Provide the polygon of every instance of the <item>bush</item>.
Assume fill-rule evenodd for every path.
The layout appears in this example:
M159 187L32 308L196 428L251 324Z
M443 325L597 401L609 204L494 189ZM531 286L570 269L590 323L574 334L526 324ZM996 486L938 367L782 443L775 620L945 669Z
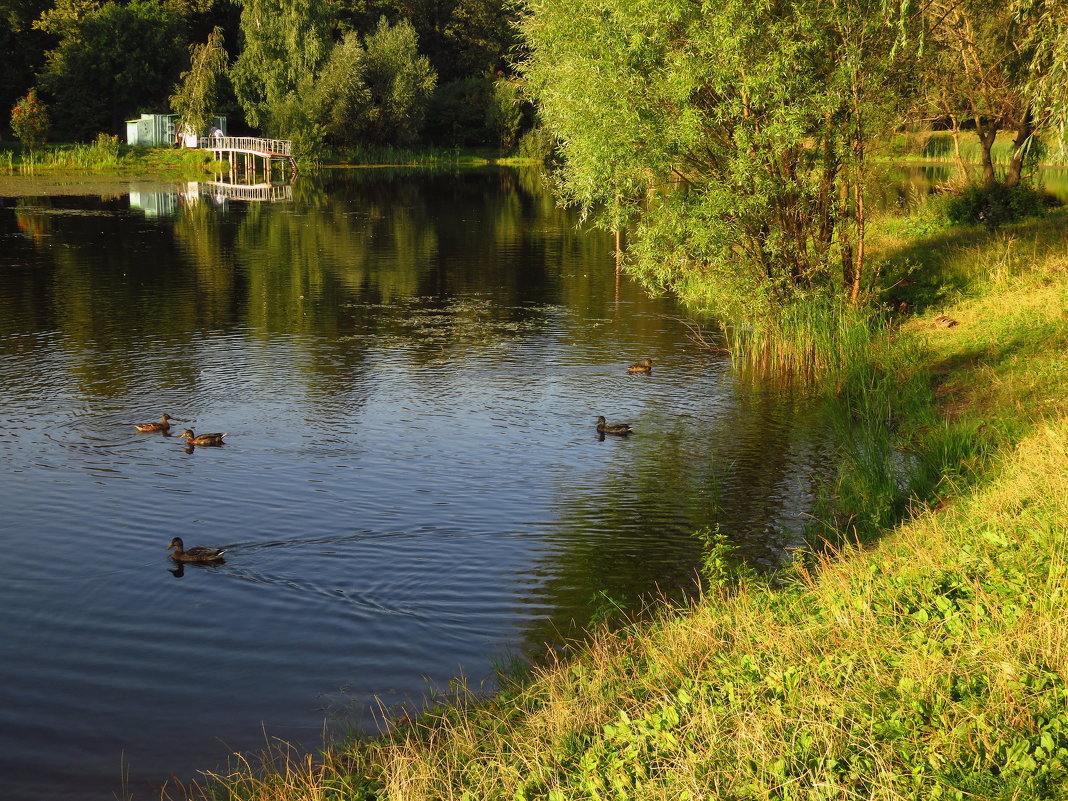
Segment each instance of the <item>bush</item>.
M518 146L518 156L522 158L547 163L553 159L555 151L555 140L545 127L536 127L529 131L520 138Z
M37 97L36 90L30 90L27 96L18 101L12 110L11 121L10 125L13 133L30 152L40 149L44 145L49 124L46 106Z
M992 231L1003 225L1029 217L1038 216L1046 209L1058 203L1055 198L1026 184L1019 184L1010 188L1000 182L987 185L970 185L959 195L950 200L946 208L947 217L955 224L981 224Z

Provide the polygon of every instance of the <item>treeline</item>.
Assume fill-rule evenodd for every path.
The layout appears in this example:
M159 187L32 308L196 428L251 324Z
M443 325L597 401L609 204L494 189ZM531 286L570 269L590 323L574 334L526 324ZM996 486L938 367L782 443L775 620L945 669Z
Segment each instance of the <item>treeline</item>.
M301 156L317 156L327 149L427 144L512 150L532 122L531 108L522 102L512 61L517 43L514 10L501 0L181 0L0 0L0 49L6 56L0 75L0 108L10 111L32 90L48 112L49 138L58 141L90 141L101 132L124 135L124 121L145 112L177 112L197 127L214 112L227 115L231 130L294 139ZM6 128L10 116L4 112L0 122Z
M140 111L173 109L192 127L202 129L215 111L226 113L235 132L247 127L267 136L293 139L296 155L307 158L385 146L490 146L559 156L558 185L563 197L611 230L627 232L627 267L653 287L670 290L736 324L733 332L803 332L792 359L811 362L812 310L824 310L836 326L841 303L855 308L882 291L880 266L867 257L868 187L895 131L936 126L979 142L979 173L950 216L992 228L1043 208L1043 200L1026 179L1045 148L1059 147L1068 113L1068 0L724 0L720 2L599 0L594 5L565 0L235 0L0 0L5 68L0 73L0 102L18 102L11 126L28 143L48 108L53 139L91 139L99 132L121 133L124 120ZM997 169L990 150L1007 132L1014 140L1006 168ZM753 338L761 350L783 336Z

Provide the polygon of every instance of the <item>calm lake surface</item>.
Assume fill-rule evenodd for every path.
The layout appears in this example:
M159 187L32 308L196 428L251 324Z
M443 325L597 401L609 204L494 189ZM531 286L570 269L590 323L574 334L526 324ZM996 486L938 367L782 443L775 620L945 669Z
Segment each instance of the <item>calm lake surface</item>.
M228 200L210 187L143 181L0 177L0 569L0 772L5 800L153 798L172 775L185 780L276 737L314 747L328 729L374 729L377 708L419 703L425 692L461 675L477 687L511 656L532 657L576 634L596 613L692 588L701 553L693 530L717 523L757 564L775 561L796 539L825 455L825 436L807 403L738 382L724 358L694 346L676 317L685 313L615 274L611 238L582 230L571 215L556 208L534 172L488 169L449 173L331 172L298 181L271 201ZM198 432L228 432L225 447L186 449L179 438L133 430L167 412ZM227 548L225 565L176 567L165 548L172 538ZM594 421L599 414L635 427L631 438L597 438ZM626 366L648 356L652 375L627 375Z

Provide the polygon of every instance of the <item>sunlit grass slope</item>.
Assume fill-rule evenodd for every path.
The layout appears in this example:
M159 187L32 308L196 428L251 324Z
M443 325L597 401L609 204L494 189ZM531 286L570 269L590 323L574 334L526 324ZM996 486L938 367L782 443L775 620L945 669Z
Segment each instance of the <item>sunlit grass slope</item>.
M774 587L746 575L729 587L714 588L691 610L665 610L657 619L614 633L598 632L569 655L495 696L437 708L377 740L343 743L316 759L273 757L271 771L248 765L209 784L217 797L269 799L547 799L1027 799L1068 797L1068 268L1062 214L1001 233L946 231L920 242L890 235L881 243L889 269L905 270L918 312L879 338L870 368L884 386L885 424L896 439L901 464L944 451L940 471L897 523L860 542L799 564ZM839 513L845 542L866 495L849 493L853 515ZM933 322L943 312L959 322L948 329ZM947 430L951 428L963 443L947 450Z

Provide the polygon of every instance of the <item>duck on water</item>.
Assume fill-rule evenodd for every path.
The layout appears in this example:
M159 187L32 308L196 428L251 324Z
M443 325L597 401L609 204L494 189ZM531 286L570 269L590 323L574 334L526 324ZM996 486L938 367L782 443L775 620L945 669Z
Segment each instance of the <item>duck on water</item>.
M622 423L607 424L605 416L599 416L597 423L597 432L601 434L613 434L623 436L629 435L633 429L628 424Z
M216 563L223 561L224 549L197 546L185 551L183 540L179 537L174 537L166 550L174 550L170 555L173 560L180 562Z

